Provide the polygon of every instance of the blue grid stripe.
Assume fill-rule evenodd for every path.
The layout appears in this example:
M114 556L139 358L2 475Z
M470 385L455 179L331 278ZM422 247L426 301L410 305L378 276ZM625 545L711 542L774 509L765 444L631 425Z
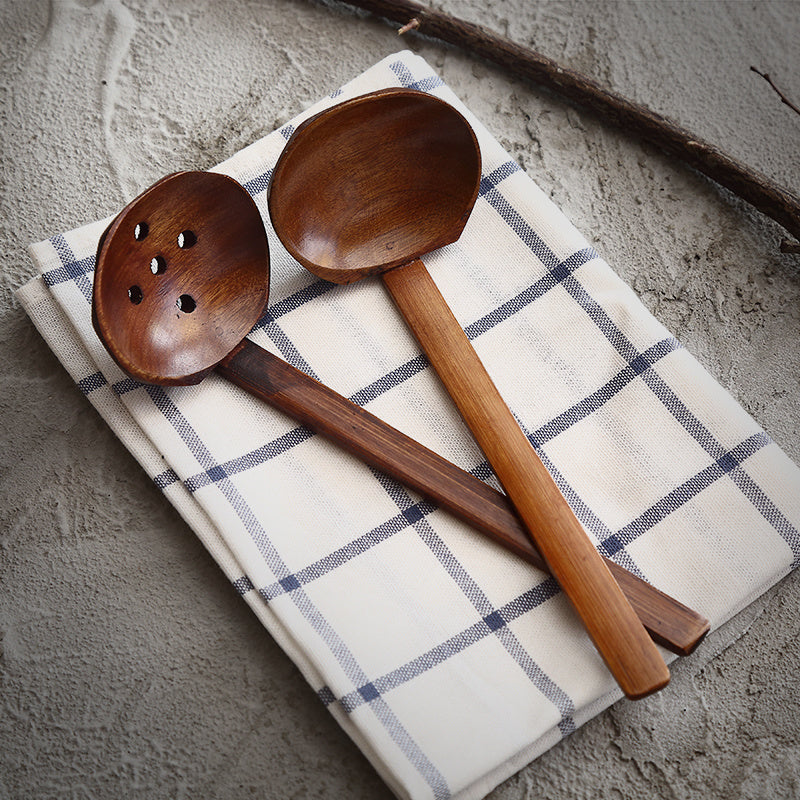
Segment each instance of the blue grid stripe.
M725 448L690 410L674 391L656 371L643 373L643 380L653 393L670 413L702 448L708 455L715 459L720 458L725 452Z
M222 480L257 467L279 456L311 438L315 434L304 426L297 426L284 434L259 447L240 456L221 463L212 462L205 470L185 479L184 484L189 492L193 493Z
M632 363L639 354L631 341L610 317L607 312L589 293L586 289L573 275L569 275L562 281L562 285L616 350L628 363Z
M561 472L555 465L544 450L539 450L537 454L580 523L589 531L590 531L598 542L602 542L613 533L609 527L594 511L566 480ZM640 577L645 577L637 565L633 564L629 568ZM533 438L526 430L529 440Z
M258 590L267 603L285 593L307 585L337 569L353 559L363 554L373 547L407 528L412 523L405 515L400 513L316 561L292 574L292 581L288 583L284 579L273 583ZM419 504L417 511L423 516L436 509L432 504Z
M497 167L490 173L482 176L479 187L479 196L485 196L507 178L523 170L515 160L508 160Z
M108 384L104 375L98 371L79 380L77 385L83 394L87 395Z
M652 528L676 510L691 500L722 477L740 469L745 460L771 442L763 432L752 436L732 449L724 453L710 465L670 492L630 523L603 542L606 552L612 555L623 547L628 545L644 532Z
M293 366L316 380L320 379L311 366L302 355L294 343L277 322L278 318L292 311L334 289L336 285L319 279L303 289L298 291L266 310L255 327L264 331L275 345L285 360Z
M485 192L481 195L499 215L507 225L539 260L548 269L554 270L560 265L561 261L538 234L495 186L485 186Z
M364 406L375 399L425 370L430 365L426 355L422 354L407 361L375 381L354 393L349 399L358 405Z
M391 70L394 72L402 86L406 88L429 92L444 85L444 81L438 75L428 76L417 81L407 66L400 61L397 61L390 65Z
M268 190L272 174L272 170L270 169L242 184L244 189L253 197Z
M633 381L667 355L682 348L680 344L674 337L667 337L636 356L633 360L597 390L561 413L534 431L528 438L537 449L599 409Z
M115 393L120 396L144 387L145 385L132 378L126 377L113 384L112 388Z
M337 285L320 279L315 281L308 286L279 301L270 304L258 324L259 328L264 328L271 322L276 320L282 316L293 311L335 289Z
M320 379L309 363L303 357L298 349L290 338L285 333L278 323L274 322L268 322L265 326L265 331L286 361L293 366L316 380Z
M541 669L524 649L515 636L506 627L506 621L495 617L498 612L492 605L480 587L459 561L455 557L446 544L425 519L421 519L413 523L417 533L488 626L487 631L495 633L507 651L526 674L528 678L560 712L563 720L571 719L574 714L574 705L570 697ZM389 495L401 510L412 505L412 501L404 487L397 482L377 473L379 480ZM490 619L499 619L498 624L492 625L486 621Z
M553 269L548 272L524 290L491 311L465 328L465 333L471 341L506 320L546 294L557 285L565 280L577 269L595 258L597 255L591 247L577 252L555 265Z
M92 283L87 276L94 271L95 256L91 255L81 259L77 258L63 236L59 234L49 240L61 262L61 266L42 273L43 282L49 287L62 283L72 281L82 293L91 304L92 290Z
M153 480L157 487L163 491L170 486L176 483L180 480L176 472L171 468L170 468L155 476Z
M238 578L231 582L238 594L244 595L253 590L254 586L248 577L246 575Z
M793 554L792 569L800 565L800 532L791 524L758 484L742 469L733 469L730 473L730 477L744 495L764 518L778 533L790 548Z
M319 698L326 707L338 701L331 688L326 685L319 689L317 693Z

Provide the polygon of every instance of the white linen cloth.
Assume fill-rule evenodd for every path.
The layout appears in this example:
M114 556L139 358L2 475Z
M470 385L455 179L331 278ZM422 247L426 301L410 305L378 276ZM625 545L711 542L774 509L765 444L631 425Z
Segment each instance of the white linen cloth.
M408 798L480 797L622 695L568 605L549 578L276 411L213 375L197 387L151 388L128 379L111 360L91 328L90 309L94 251L107 220L59 235L30 248L41 275L18 292L29 315L79 386L203 541L231 581L396 794ZM388 86L410 86L433 93L461 109L476 130L482 151L483 179L477 203L460 241L426 257L427 265L496 383L599 550L708 617L717 627L796 566L800 557L800 472L762 430L661 325L421 58L404 51L381 62L286 126L250 146L217 168L244 184L261 210L271 242L270 308L250 338L487 481L494 478L378 279L337 287L314 278L289 257L270 227L266 202L269 177L283 146L300 119L349 97Z

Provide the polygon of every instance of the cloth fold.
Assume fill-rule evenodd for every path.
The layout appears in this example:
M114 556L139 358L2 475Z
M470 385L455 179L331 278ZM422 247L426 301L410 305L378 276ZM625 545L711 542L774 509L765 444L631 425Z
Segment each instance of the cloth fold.
M622 696L554 581L344 452L212 374L198 386L165 388L138 384L119 371L90 326L94 251L107 220L57 235L30 248L41 275L18 291L26 311L80 388L198 535L230 580L395 793L402 798L478 798ZM600 552L721 624L793 569L800 559L800 470L659 322L422 59L406 51L390 56L286 125L215 168L243 184L265 219L271 254L270 304L250 338L477 476L494 483L492 473L378 280L340 287L317 280L289 257L270 227L266 199L271 171L287 139L301 120L345 98L393 85L428 90L457 107L473 125L482 150L483 174L478 202L459 241L430 255L425 262L509 405Z

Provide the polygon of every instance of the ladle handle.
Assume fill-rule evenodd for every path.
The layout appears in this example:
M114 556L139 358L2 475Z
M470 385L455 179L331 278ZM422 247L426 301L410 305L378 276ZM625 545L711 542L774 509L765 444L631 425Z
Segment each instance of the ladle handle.
M603 659L627 696L636 700L664 687L670 679L667 666L603 561L508 408L472 346L421 260L383 273L384 283L468 425L554 576L577 611Z
M547 571L546 565L525 531L506 497L486 484L294 367L245 339L216 369L219 373L239 386L339 445L373 467L393 477L540 569ZM709 630L709 620L609 560L609 566L655 641L679 655L686 655L693 651Z

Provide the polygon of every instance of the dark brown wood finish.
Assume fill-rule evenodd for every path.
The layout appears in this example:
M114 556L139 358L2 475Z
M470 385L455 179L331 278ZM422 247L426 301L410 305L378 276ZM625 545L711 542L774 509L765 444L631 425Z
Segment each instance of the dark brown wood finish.
M541 570L549 571L507 498L491 487L307 375L249 341L245 340L216 367L219 373L237 385L332 441L365 462L397 480ZM654 641L678 655L689 655L709 631L709 620L608 559L606 563Z
M144 192L117 216L99 242L93 292L93 324L99 336L122 369L144 383L181 384L198 383L250 331L267 304L269 253L260 213L252 199L235 180L223 175L203 172L184 172L167 176Z
M480 151L469 123L451 105L422 92L395 88L348 100L307 121L294 132L272 174L268 205L275 229L288 251L316 275L344 284L378 272L482 449L549 568L572 603L605 662L627 696L636 700L662 688L669 682L669 670L612 575L512 415L420 259L424 254L458 239L476 200L480 182Z
M466 224L479 191L480 151L472 129L449 104L420 92L389 89L352 99L302 123L291 137L272 175L268 208L277 233L293 257L318 276L336 283L350 283L404 264L420 254L456 241Z

